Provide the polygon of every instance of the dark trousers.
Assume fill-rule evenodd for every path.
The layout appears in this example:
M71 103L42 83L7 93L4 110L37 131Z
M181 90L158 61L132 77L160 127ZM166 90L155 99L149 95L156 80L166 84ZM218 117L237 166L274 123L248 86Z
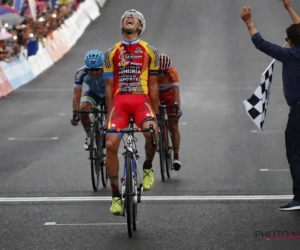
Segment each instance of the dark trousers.
M292 107L289 114L288 121L285 133L285 137L286 151L287 158L290 168L291 175L293 180L293 188L294 200L299 200L300 202L300 105L299 105Z

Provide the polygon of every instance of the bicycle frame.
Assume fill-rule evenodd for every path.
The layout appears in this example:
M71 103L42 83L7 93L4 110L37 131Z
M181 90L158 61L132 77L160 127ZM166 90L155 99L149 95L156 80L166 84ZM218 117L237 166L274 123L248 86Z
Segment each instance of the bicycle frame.
M89 158L91 165L91 171L92 183L94 191L97 191L99 186L99 177L101 171L101 176L103 187L106 187L108 178L107 179L107 174L105 166L105 156L104 149L105 141L104 126L106 119L107 110L104 109L106 105L99 104L100 107L96 106L92 106L92 110L81 110L77 111L75 109L73 113L86 114L89 116L92 115L91 120L91 135L90 139Z
M170 160L172 148L171 146L172 144L169 139L169 134L171 138L172 141L172 134L169 127L169 119L171 116L175 116L177 114L171 115L167 115L166 108L175 108L176 114L178 111L178 106L176 102L172 105L165 105L165 101L162 101L160 106L159 107L159 114L158 123L160 128L159 137L159 147L158 149L160 161L160 167L162 180L165 181L166 179L165 174L167 171L167 177L170 178L170 170L172 170L172 165L170 162ZM168 116L168 118L165 117Z
M126 177L127 166L126 156L129 151L131 153L132 173L132 177L134 181L133 183L135 192L134 201L134 203L137 203L138 199L137 194L138 196L138 191L143 193L143 189L141 185L139 190L138 185L142 183L142 178L137 159L139 158L138 152L136 149L135 141L135 137L130 133L126 139L126 143L124 147L125 149L125 153L124 151L123 155L125 159L124 164L123 175L121 179L122 187L121 195L123 200L124 200L125 196L126 189L125 184ZM123 209L124 207L124 202L123 203ZM138 182L138 178L139 176L139 180ZM125 215L124 213L121 214Z
M122 187L122 200L124 200L126 191L125 188L125 181L128 176L126 176L127 165L126 158L128 153L130 153L130 156L132 164L132 177L134 181L133 183L135 192L135 197L134 202L140 202L140 196L141 192L143 192L142 182L142 178L141 174L137 160L139 157L135 142L136 142L136 138L134 137L134 133L139 132L150 132L152 137L152 144L155 145L154 130L152 125L150 125L148 129L136 128L133 127L134 123L133 119L134 118L130 117L129 128L121 129L107 129L106 132L115 132L120 133L120 132L128 135L126 139L126 141L122 138L124 145L125 152L122 154L125 158L123 173L123 175L121 179ZM124 211L124 201L123 203L123 208L122 215L125 216ZM136 177L139 177L139 183L137 182L138 178ZM140 186L140 189L137 187Z
M126 145L124 146L126 150L123 154L125 157L125 155L128 151L132 153L132 155L134 178L137 178L137 172L138 172L140 179L141 177L138 166L137 160L139 157L138 153L137 155L137 150L135 148L136 146L134 142L134 136L131 134L129 134L126 140ZM123 178L127 177L126 176L126 169L127 165L125 161L125 165L123 173Z

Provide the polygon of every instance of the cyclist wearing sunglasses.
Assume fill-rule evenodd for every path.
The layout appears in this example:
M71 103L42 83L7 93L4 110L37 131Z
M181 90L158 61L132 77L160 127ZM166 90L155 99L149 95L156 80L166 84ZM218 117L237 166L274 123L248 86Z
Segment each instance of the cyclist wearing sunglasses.
M105 94L105 82L103 78L103 65L104 55L101 51L97 50L90 50L85 56L85 66L78 69L75 75L74 93L73 100L73 110L91 110L93 106L98 106L100 103L106 105ZM91 121L88 114L83 114L79 115L74 113L71 123L73 126L77 126L80 119L87 136L84 146L85 150L89 150L90 141L91 135ZM85 81L89 88L82 97L82 86Z
M156 122L156 114L158 114L159 96L157 77L159 63L157 50L146 42L139 39L145 29L145 20L143 14L133 9L123 13L120 22L120 26L123 35L123 39L105 52L104 67L104 77L106 81L106 96L108 112L108 119L107 128L126 128L129 123L129 115L133 114L135 122L138 127L147 128L152 124L156 133L156 140L158 137L158 126ZM112 194L112 202L110 210L111 214L120 214L122 210L122 202L120 195L118 183L119 163L117 154L121 139L118 134L111 133L106 135L106 164L110 179ZM144 190L150 190L154 185L154 177L152 163L157 148L152 146L151 135L149 132L144 134L146 141L145 145L146 157L143 167L143 186Z
M159 75L158 79L159 89L159 95L160 101L164 101L166 105L172 105L176 102L178 105L179 111L176 113L175 109L171 108L167 108L166 111L168 115L168 120L172 137L172 142L174 154L173 166L175 171L179 171L181 164L179 160L180 135L178 127L179 118L181 117L182 113L180 109L179 81L178 71L172 66L172 60L168 56L164 54L159 54Z

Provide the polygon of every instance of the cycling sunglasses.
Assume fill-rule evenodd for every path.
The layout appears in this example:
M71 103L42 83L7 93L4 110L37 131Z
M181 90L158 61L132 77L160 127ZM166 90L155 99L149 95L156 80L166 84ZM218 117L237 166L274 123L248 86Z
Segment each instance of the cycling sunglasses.
M124 18L132 17L140 20L140 16L136 13L132 12L128 12L130 13L125 14Z
M103 69L102 68L102 67L98 68L88 68L87 67L88 71L93 72L94 71L98 72Z

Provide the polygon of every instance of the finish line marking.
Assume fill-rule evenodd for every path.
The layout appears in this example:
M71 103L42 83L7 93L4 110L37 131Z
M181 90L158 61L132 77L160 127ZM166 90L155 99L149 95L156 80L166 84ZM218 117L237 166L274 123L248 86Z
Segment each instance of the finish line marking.
M10 140L57 140L60 138L58 137L41 138L17 138L11 137L7 139Z
M294 197L291 195L238 195L234 196L235 195L231 196L142 196L142 201L218 201L247 200L289 200ZM82 201L111 201L111 197L108 196L97 197L0 197L0 203L20 202L59 202Z
M120 225L127 225L127 223L84 223L68 224L59 224L55 222L47 222L43 225L48 226L103 226Z
M285 131L283 130L266 130L262 131L256 130L251 130L251 133L263 134L270 133L282 133Z
M285 171L289 171L289 169L260 169L261 172L278 172Z

